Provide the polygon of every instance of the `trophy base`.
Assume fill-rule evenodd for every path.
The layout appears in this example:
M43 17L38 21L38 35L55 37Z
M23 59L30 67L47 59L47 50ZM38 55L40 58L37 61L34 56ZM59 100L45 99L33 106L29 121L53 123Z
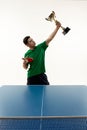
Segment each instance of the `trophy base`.
M66 34L70 31L70 28L68 27L66 27L63 31L62 33L65 35Z

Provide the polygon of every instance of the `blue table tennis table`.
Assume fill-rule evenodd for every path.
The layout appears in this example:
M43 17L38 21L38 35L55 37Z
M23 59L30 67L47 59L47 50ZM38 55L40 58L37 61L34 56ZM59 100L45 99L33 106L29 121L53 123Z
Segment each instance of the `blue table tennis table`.
M0 130L87 130L87 86L81 85L51 85L47 86L43 85L43 86L36 85L36 86L11 85L7 85L5 86L1 86L0 89Z

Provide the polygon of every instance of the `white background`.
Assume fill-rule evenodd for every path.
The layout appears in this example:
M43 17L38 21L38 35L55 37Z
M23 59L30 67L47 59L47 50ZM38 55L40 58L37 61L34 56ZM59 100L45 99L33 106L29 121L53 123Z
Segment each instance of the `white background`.
M48 23L45 19L51 12L53 9L56 13L57 19L61 22L64 27L68 26L72 29L71 30L65 37L62 33L62 29L60 29L56 36L50 44L50 45L46 52L46 73L47 73L50 84L55 85L69 85L76 84L81 85L79 84L87 85L87 1L85 0L0 0L0 85L20 85L25 85L27 76L26 75L27 71L23 69L22 64L22 59L21 59L24 55L24 53L29 49L23 44L22 40L26 35L30 35L36 42L37 44L45 40L51 33L54 29L56 24L49 22Z

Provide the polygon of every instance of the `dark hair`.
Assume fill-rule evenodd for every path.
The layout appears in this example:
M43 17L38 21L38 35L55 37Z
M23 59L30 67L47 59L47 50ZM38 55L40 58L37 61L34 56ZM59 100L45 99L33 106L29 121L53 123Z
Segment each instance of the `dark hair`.
M26 46L28 42L28 40L30 37L31 36L26 36L23 40L23 42Z

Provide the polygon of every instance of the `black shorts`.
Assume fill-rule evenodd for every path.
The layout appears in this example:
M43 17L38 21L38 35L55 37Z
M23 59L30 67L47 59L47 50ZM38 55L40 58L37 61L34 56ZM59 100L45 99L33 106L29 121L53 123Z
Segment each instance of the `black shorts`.
M27 85L49 85L49 84L46 74L42 73L44 74L41 74L27 78Z

